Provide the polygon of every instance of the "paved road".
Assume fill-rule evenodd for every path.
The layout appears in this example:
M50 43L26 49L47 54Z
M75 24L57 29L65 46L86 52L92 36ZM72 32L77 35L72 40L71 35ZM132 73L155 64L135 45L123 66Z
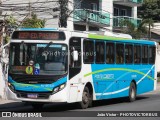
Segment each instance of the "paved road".
M83 110L77 108L75 104L56 103L50 104L45 105L43 109L37 111L42 112L50 112L73 111L138 111L136 110L143 111L160 111L160 93L155 93L157 94L150 94L140 95L138 96L136 101L132 103L126 101L125 98L121 99L115 99L99 101L94 102L94 106L91 108L90 108ZM31 106L27 104L20 102L10 102L12 103L8 103L2 104L0 106L0 111L16 111L20 112L25 111L31 112L36 111L38 110L33 110Z
M94 107L83 110L77 108L76 105L77 104L69 104L61 103L54 104L56 103L45 105L43 109L39 110L34 110L30 105L20 102L15 102L7 101L6 104L4 100L4 104L0 104L0 111L6 111L29 112L62 112L64 113L70 111L160 111L160 91L159 91L160 86L159 84L157 91L156 91L142 95L140 95L138 96L136 101L132 103L130 103L125 100L125 98L106 100L100 101L96 101L93 106ZM73 120L70 118L58 118L62 120L64 119L71 120ZM52 119L50 118L46 119L48 120ZM158 120L158 118L155 118L155 120ZM127 120L127 118L124 118L124 120L126 119ZM88 118L86 119L90 119L92 118ZM96 118L93 119L97 120ZM78 118L81 119L83 118ZM142 118L145 119L147 118Z

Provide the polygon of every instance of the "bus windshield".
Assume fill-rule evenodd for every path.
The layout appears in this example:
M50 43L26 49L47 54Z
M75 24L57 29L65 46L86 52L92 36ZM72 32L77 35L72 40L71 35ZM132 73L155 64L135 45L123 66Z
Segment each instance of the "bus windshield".
M55 44L51 43L47 44L42 43L42 44L29 43L25 43L21 42L23 43L12 43L10 47L11 47L10 52L10 58L9 73L12 74L19 74L38 75L62 75L66 73L67 71L67 66L68 62L67 57L67 45L63 44Z

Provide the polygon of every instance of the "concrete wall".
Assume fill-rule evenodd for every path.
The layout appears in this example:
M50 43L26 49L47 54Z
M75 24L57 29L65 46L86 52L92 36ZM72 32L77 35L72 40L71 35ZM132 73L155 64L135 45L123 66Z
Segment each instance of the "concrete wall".
M110 27L106 27L107 29L112 30L113 22L113 0L101 0L102 4L102 10L103 10L110 13Z
M68 17L67 25L67 29L73 31L74 29L73 18L74 20L73 15L73 11L72 14L71 13L69 19ZM74 5L74 0L68 0L70 1L68 7L70 11L72 11L74 10L74 6L73 3Z
M132 8L132 16L133 18L137 18L137 7L136 6Z

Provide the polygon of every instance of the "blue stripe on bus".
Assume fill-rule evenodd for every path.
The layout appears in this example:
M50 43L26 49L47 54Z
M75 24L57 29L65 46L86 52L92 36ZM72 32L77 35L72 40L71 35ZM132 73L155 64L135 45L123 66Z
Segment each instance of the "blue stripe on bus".
M21 30L24 31L22 30L35 31L57 31L59 29L57 28L20 28L17 30Z
M96 71L109 68L120 68L121 70L122 66L124 67L122 68L127 68L139 71L138 73L129 71L117 70L111 71L113 70L108 71L104 71L93 74L92 75L94 86L95 93L96 95L96 99L107 99L112 98L123 97L128 96L129 92L129 87L132 80L135 80L137 84L137 94L140 94L151 91L154 89L154 73L155 69L154 65L132 65L114 65L116 66L112 65L99 65L93 64L91 65L93 73ZM142 74L138 74L140 73L144 73L144 75Z
M8 81L14 86L15 90L21 91L36 92L51 92L52 90L58 86L67 82L67 76L63 78L61 78L57 81L51 84L29 84L19 83L15 82L9 75Z

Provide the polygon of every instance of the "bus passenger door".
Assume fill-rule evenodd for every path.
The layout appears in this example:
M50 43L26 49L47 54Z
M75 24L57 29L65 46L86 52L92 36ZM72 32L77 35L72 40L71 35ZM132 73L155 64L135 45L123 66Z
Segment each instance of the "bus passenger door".
M70 55L69 56L69 79L71 79L75 76L80 73L81 69L81 57L80 52L81 54L81 39L79 38L74 37L70 39L69 46ZM76 60L74 60L75 55L74 52L77 51L78 53L78 57L77 55L78 59Z
M81 51L81 38L74 37L70 39L69 44L69 84L70 82L69 89L69 101L72 102L76 102L78 97L78 83L81 81L79 81L81 78L80 72L81 70L81 53L80 55Z

